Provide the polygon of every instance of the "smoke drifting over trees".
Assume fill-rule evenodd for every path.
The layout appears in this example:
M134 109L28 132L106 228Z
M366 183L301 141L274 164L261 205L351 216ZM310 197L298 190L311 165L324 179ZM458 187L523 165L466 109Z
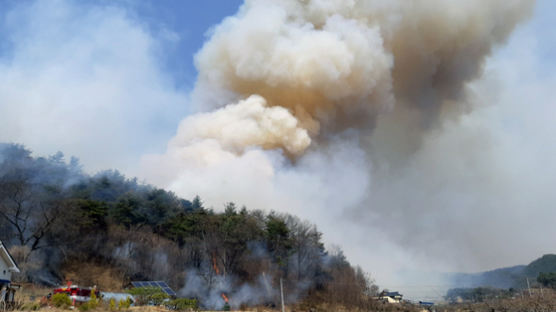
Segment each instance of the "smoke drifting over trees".
M494 93L484 81L479 84L487 58L496 47L504 43L517 25L531 15L535 1L292 1L261 1L245 1L236 15L227 18L211 30L208 40L195 58L199 76L193 94L193 101L200 113L184 118L164 155L148 155L143 158L144 176L158 185L163 185L184 196L191 196L194 189L212 204L228 198L251 207L266 207L295 213L314 221L324 230L326 241L344 245L348 256L369 268L382 267L379 278L395 282L393 273L400 269L415 270L474 270L503 264L500 255L519 263L513 246L507 244L507 238L530 242L532 237L520 237L506 224L517 219L527 200L516 200L514 191L522 186L514 167L523 160L518 157L500 163L498 159L515 147L506 145L499 122L486 105ZM274 127L272 121L243 113L246 132L226 125L236 125L236 117L252 96L273 108L285 109L284 127ZM310 144L302 144L292 130L308 133ZM205 126L222 130L207 133ZM530 249L538 254L538 245Z
M0 239L8 246L23 272L15 277L20 281L29 281L50 286L63 283L70 269L76 270L73 282L88 285L97 285L105 291L107 286L119 289L131 280L166 280L183 296L197 299L204 308L221 308L224 304L222 294L228 295L232 308L243 304L256 305L262 304L275 305L279 302L278 281L283 277L287 290L287 302L294 303L318 296L329 297L326 302L351 304L342 289L359 298L371 295L377 288L360 268L352 267L339 250L328 252L321 241L321 234L314 225L287 214L267 213L258 210L252 211L227 203L223 213L215 213L212 208L205 207L198 196L190 201L177 197L173 193L138 183L113 171L102 172L94 176L88 176L82 172L76 158L66 163L61 152L49 158L34 158L28 150L19 145L1 144L0 149ZM88 271L96 265L111 273L119 284L106 286L101 278Z

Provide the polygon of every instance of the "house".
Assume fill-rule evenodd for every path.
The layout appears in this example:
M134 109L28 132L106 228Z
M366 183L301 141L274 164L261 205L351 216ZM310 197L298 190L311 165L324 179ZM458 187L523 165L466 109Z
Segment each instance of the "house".
M16 263L2 242L0 240L0 306L4 306L13 302L15 291L20 286L12 285L11 282L12 273L19 273L20 271Z
M402 300L403 295L398 292L396 292L382 291L379 295L378 299L386 303L400 303Z

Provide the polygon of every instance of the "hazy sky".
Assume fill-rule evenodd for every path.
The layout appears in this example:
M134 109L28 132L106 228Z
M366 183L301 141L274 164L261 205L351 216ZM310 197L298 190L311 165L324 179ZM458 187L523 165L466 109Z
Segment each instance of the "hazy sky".
M266 185L256 180L257 175L268 168L251 168L260 153L241 160L248 169L243 171L241 166L226 169L230 175L245 175L250 189L260 187L262 205L270 198L283 198L291 205L284 209L316 222L328 242L342 245L350 259L371 271L382 265L404 266L410 257L418 266L446 256L438 262L456 264L441 267L448 270L479 270L528 262L543 253L553 252L554 186L556 174L556 109L553 95L556 84L556 1L539 0L531 19L517 27L505 45L496 48L484 66L484 75L470 85L476 96L471 100L480 104L474 111L455 121L447 120L438 132L433 132L424 139L422 148L396 176L389 176L387 182L377 183L373 175L360 169L368 165L364 154L354 142L330 143L337 153L330 158L310 153L297 164L302 170L292 170L280 156L272 155L278 180ZM211 26L236 13L241 1L223 0L199 1L161 0L145 1L118 0L110 1L44 0L30 1L0 0L0 141L24 144L38 155L54 154L57 150L78 157L88 172L115 167L127 174L153 178L153 173L143 175L140 164L146 154L164 154L170 139L175 136L180 121L195 112L191 98L197 76L193 57L207 39ZM223 195L238 198L240 206L250 200L232 185L214 198L217 203ZM324 196L322 190L329 188L345 197ZM351 207L320 212L321 207L343 205ZM199 180L198 189L211 193L204 181ZM303 189L303 197L288 196ZM178 191L186 186L174 184L171 189ZM354 181L362 182L358 187L348 188ZM326 174L320 175L322 167L331 168ZM369 239L379 243L368 249ZM274 187L279 184L287 186L281 189Z
M74 1L68 0L40 1L20 1L2 0L0 4L0 73L0 141L23 143L39 155L51 154L61 149L66 155L74 155L80 158L88 172L115 167L128 173L136 165L140 156L146 152L161 151L175 131L179 120L188 113L188 95L194 84L196 73L193 63L193 56L202 45L211 26L237 11L241 1L180 1L176 0L154 1Z

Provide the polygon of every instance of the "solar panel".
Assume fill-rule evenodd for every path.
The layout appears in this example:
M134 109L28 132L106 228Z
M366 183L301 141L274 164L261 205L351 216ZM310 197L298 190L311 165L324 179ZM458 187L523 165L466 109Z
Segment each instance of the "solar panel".
M176 294L171 288L167 287L161 289L167 294L171 296L176 296Z
M176 292L171 289L166 282L162 281L132 281L131 284L132 286L137 288L148 287L153 287L160 288L162 291L171 296L176 296Z

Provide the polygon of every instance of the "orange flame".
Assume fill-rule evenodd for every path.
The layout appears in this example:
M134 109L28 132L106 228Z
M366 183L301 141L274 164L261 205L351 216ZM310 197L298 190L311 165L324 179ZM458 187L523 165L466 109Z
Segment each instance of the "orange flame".
M219 269L216 262L216 258L214 255L212 259L213 263L213 268L217 276L218 275L220 274Z
M228 297L223 293L222 292L221 296L224 300L227 304L229 301Z

